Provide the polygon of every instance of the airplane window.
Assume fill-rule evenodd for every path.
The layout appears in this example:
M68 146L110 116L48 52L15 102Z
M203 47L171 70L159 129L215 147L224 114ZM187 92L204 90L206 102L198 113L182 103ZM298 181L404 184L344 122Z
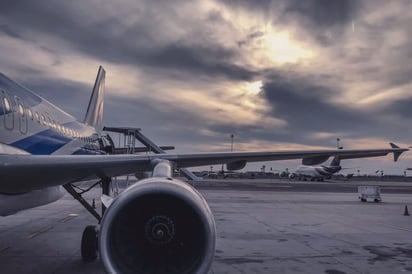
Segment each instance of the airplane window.
M29 118L33 120L33 111L32 113L31 109L26 109L27 113L29 117Z
M51 120L47 115L46 117L46 125L49 127L51 127Z
M19 114L24 117L25 115L24 108L22 104L18 104Z
M41 115L41 121L43 125L46 125L46 119L44 115Z
M39 112L35 112L35 116L37 121L40 122L40 117L38 113Z
M11 110L10 104L8 99L5 97L3 99L5 110L6 113L10 112Z

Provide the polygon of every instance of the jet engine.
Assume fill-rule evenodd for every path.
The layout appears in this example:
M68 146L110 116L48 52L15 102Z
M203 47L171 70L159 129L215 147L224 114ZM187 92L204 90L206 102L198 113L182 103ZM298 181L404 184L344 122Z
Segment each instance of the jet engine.
M115 198L103 216L100 228L99 240L100 256L108 273L207 273L214 257L216 233L214 218L208 205L200 193L185 183L175 179L155 177L143 180L130 187Z

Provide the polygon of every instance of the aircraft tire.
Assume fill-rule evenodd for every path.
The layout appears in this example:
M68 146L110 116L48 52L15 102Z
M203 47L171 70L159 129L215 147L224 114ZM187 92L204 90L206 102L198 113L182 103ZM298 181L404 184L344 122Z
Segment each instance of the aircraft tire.
M95 260L97 258L98 252L98 232L97 227L93 225L89 225L84 229L81 242L81 254L83 261L87 262L91 262Z

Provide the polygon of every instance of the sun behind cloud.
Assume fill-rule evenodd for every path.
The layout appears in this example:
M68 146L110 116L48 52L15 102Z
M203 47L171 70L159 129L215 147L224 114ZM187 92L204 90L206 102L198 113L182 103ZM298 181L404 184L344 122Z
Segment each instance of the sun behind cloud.
M313 56L313 52L307 48L301 45L297 42L292 40L288 32L286 31L279 32L275 32L271 31L263 37L264 42L263 49L265 51L265 55L273 62L279 64L290 63L294 63L298 62L303 59L308 59Z

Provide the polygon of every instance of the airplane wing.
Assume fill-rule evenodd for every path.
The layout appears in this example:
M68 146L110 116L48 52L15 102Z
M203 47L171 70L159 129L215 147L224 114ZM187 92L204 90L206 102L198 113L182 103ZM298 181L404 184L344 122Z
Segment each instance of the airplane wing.
M0 192L7 193L19 193L51 186L61 185L91 178L105 178L134 173L138 171L151 171L157 160L168 160L173 163L175 168L182 168L218 164L231 164L241 169L248 162L270 161L294 159L324 159L333 156L349 157L354 158L383 156L389 153L394 153L396 161L400 154L409 149L395 147L385 149L347 150L278 151L274 152L237 152L190 154L165 154L143 155L0 155Z

